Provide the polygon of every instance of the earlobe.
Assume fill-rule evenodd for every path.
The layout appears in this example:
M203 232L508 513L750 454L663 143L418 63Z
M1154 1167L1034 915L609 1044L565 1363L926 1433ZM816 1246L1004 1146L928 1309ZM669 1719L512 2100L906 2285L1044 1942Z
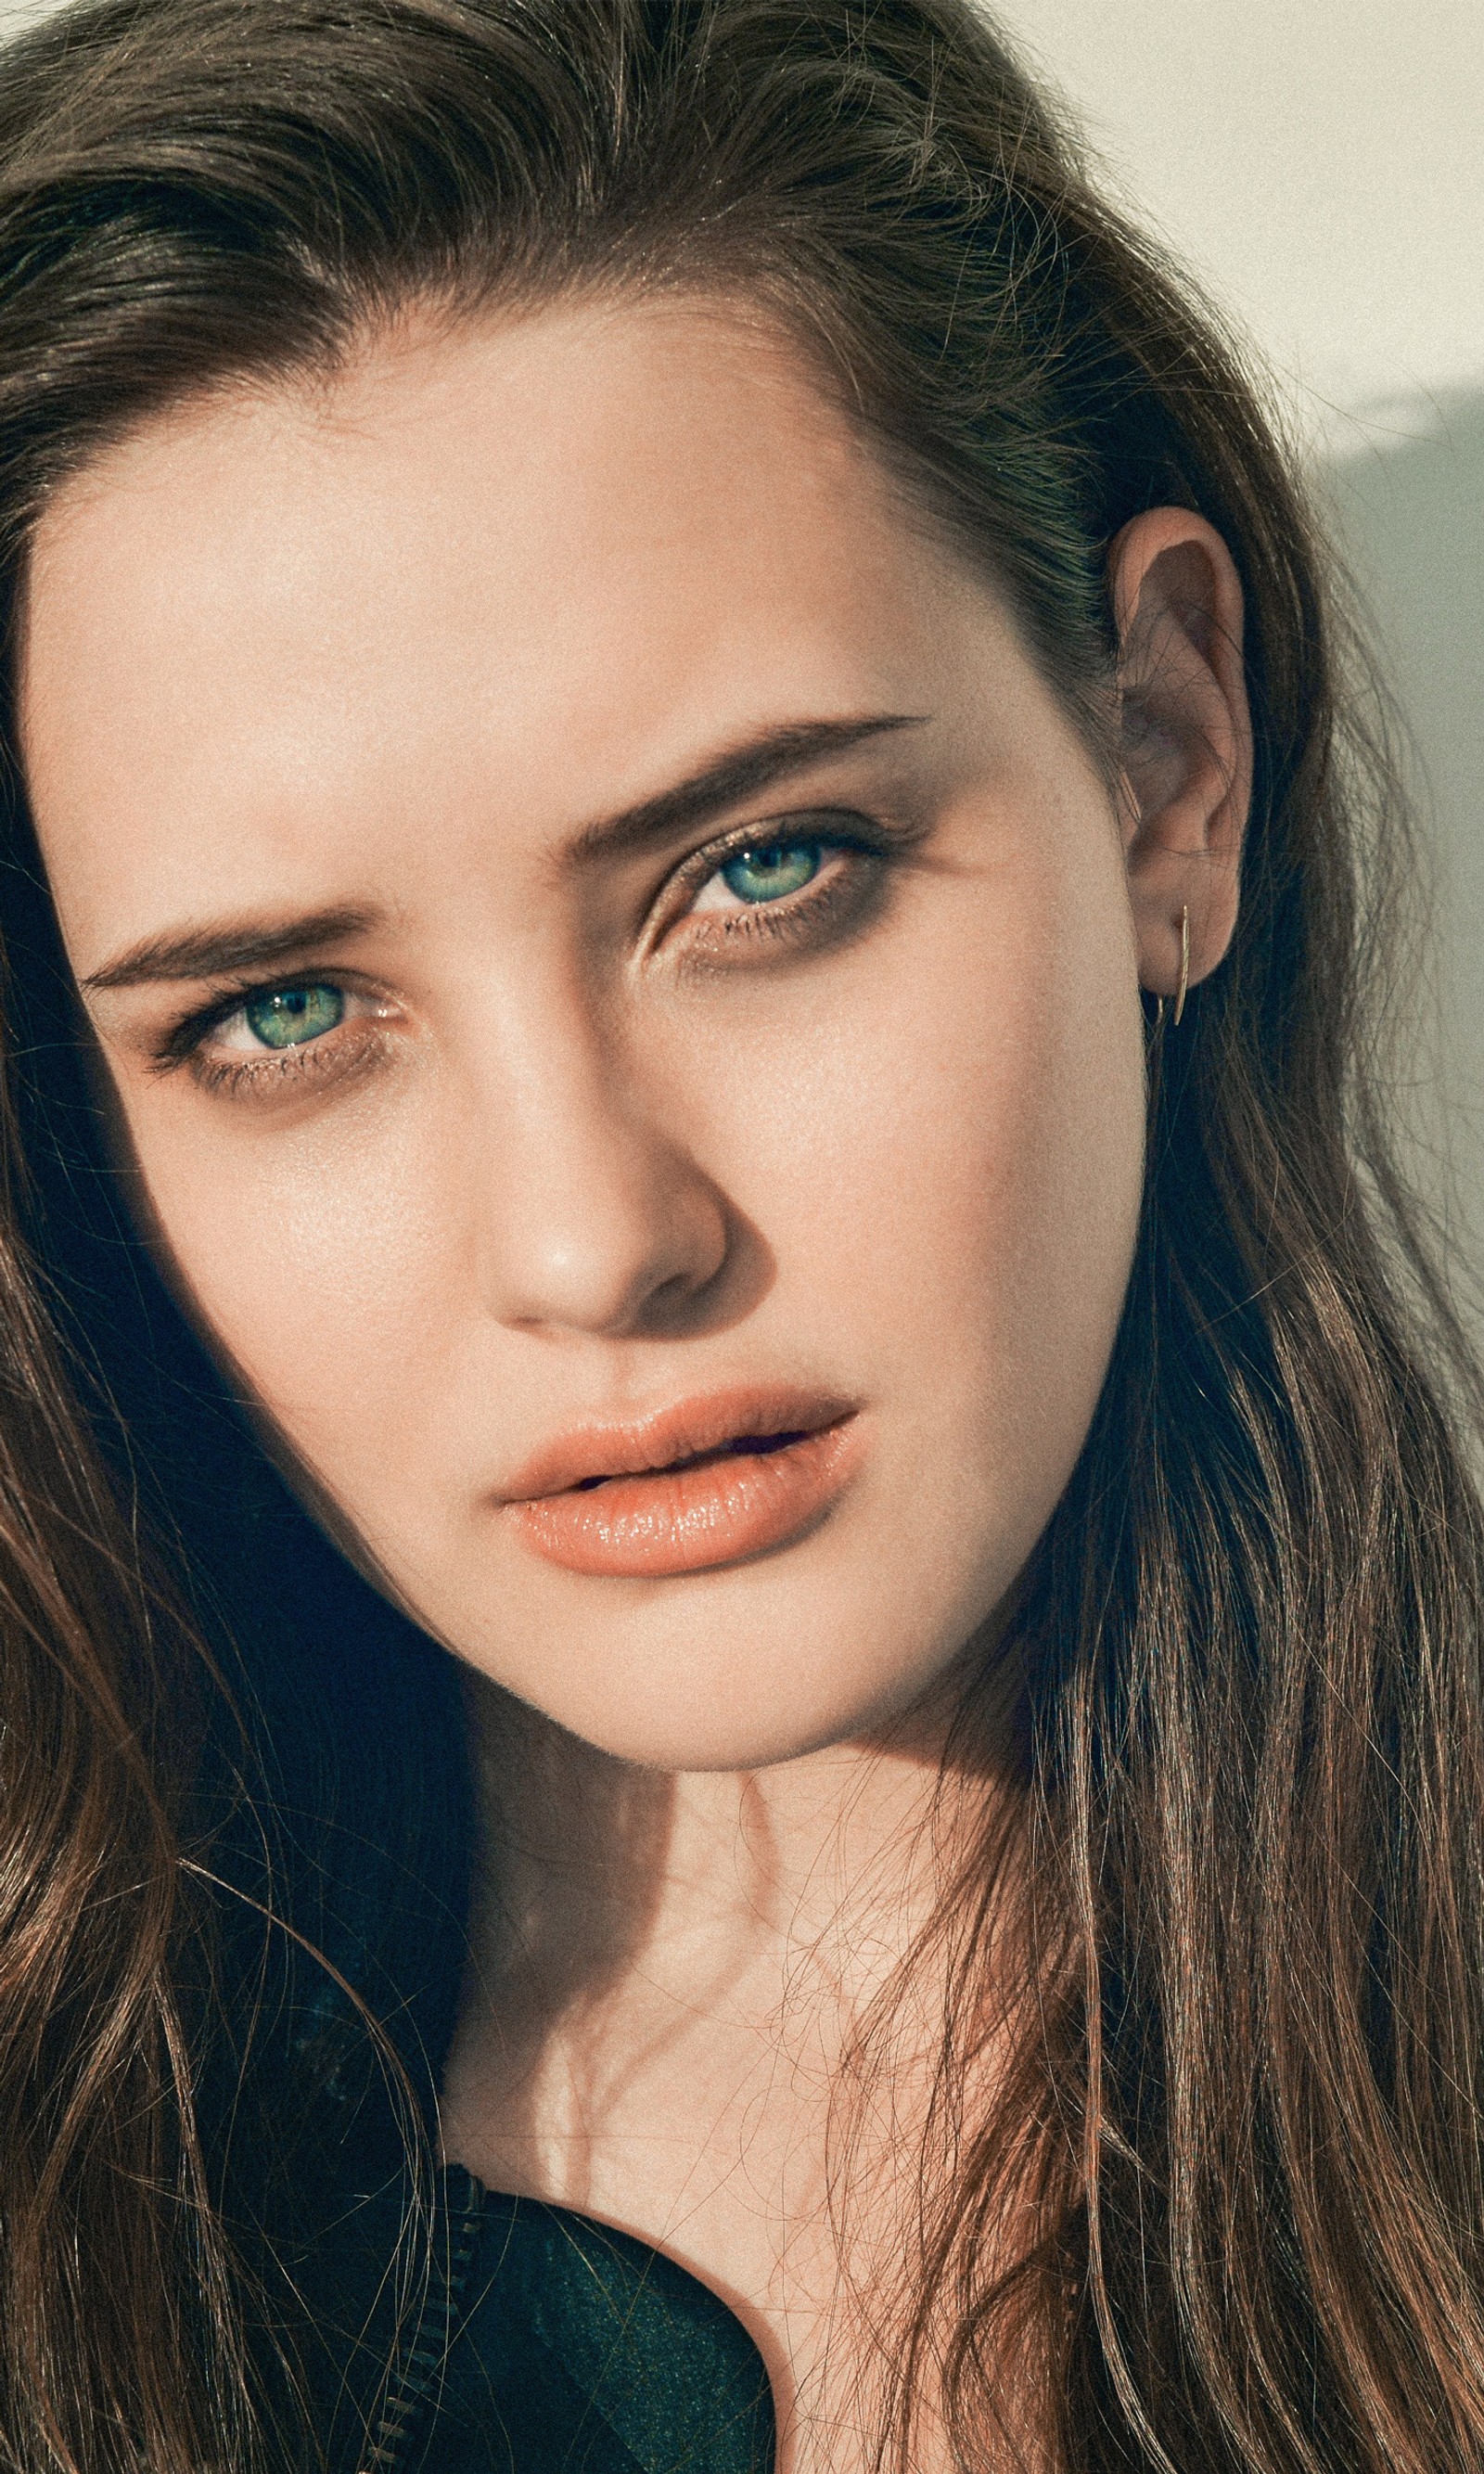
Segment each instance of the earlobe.
M1163 997L1175 995L1181 979L1192 988L1217 966L1228 949L1236 922L1241 851L1251 791L1252 732L1242 647L1243 595L1234 562L1219 533L1197 514L1171 506L1134 518L1116 537L1108 556L1108 582L1120 649L1119 680L1127 806L1125 858L1143 986Z

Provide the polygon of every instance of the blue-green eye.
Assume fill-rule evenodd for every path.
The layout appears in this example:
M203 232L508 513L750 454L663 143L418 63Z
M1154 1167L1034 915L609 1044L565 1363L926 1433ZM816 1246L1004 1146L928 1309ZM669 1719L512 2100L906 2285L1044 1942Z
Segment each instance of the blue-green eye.
M243 1007L243 1018L254 1036L265 1046L279 1051L311 1041L337 1028L345 1016L346 1005L343 991L332 986L314 984L280 988L251 998Z
M745 849L727 861L719 871L723 883L738 899L750 904L766 904L799 891L816 876L821 864L824 845L816 842L791 844L776 843Z

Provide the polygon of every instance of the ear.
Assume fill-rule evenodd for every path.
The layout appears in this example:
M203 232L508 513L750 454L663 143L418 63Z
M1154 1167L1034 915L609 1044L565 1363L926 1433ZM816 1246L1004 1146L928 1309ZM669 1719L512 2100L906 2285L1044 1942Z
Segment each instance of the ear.
M1143 987L1166 997L1180 984L1182 911L1188 911L1190 986L1217 966L1230 943L1237 914L1240 858L1251 795L1253 744L1243 657L1243 595L1232 557L1221 536L1199 515L1168 506L1132 519L1115 538L1108 556L1108 584L1120 649L1119 679L1126 785L1125 857Z

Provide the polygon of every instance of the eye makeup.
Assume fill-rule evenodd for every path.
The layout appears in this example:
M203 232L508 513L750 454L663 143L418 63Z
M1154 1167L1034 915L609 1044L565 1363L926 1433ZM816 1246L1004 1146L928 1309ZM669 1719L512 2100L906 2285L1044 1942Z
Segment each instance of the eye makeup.
M646 950L661 953L678 936L683 940L675 959L686 973L744 965L754 951L760 962L788 953L822 953L876 917L891 868L922 841L926 828L887 823L857 811L814 810L754 823L706 844L674 871L661 894Z
M231 1095L338 1077L362 1062L380 1045L397 1009L381 993L367 988L349 974L312 971L224 988L168 1028L152 1052L152 1064L158 1074L186 1068L204 1088Z
M826 953L877 916L891 867L923 838L923 829L885 823L857 812L831 809L752 822L699 848L670 871L649 907L640 944L645 961L670 959L686 977ZM224 986L170 1026L152 1049L152 1064L162 1074L184 1066L201 1088L214 1095L241 1101L331 1089L385 1053L387 1028L400 1014L394 1001L354 975L312 964L288 976Z

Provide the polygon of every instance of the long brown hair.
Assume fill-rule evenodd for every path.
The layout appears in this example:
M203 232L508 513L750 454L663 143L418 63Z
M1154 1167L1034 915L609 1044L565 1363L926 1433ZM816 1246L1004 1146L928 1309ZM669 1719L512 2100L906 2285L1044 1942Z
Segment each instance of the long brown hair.
M1109 537L1139 509L1174 501L1202 510L1232 546L1247 595L1258 763L1235 948L1174 1031L1152 1026L1147 1201L1125 1316L1091 1437L1032 1567L1017 1616L1039 2001L1010 2098L983 2121L961 2099L973 2074L951 2032L882 2453L909 2462L915 2390L940 2382L963 2464L1003 2463L1002 2365L1034 2358L1067 2474L1137 2467L1204 2474L1460 2474L1484 2461L1484 1753L1479 1658L1484 1527L1458 1437L1477 1417L1478 1378L1388 1149L1371 1035L1391 902L1409 863L1404 813L1344 666L1315 528L1249 376L1189 288L1094 192L1073 139L966 0L86 0L10 49L0 89L0 575L13 606L35 516L99 447L194 388L335 364L375 321L418 297L462 311L580 286L726 288L784 322L909 489L1007 591L1043 672L1100 744L1115 656L1102 573ZM173 1988L178 1851L159 1770L158 1660L189 1657L153 1613L45 1294L27 1249L23 1169L10 1119L0 1456L0 2451L18 2468L188 2470L247 2449L222 2402L240 2379L207 2196L192 2181L191 2075ZM952 1886L963 2020L996 1924L990 1848ZM1011 2183L1031 2233L1008 2267L1001 2236ZM11 766L12 838L24 846L23 788Z

